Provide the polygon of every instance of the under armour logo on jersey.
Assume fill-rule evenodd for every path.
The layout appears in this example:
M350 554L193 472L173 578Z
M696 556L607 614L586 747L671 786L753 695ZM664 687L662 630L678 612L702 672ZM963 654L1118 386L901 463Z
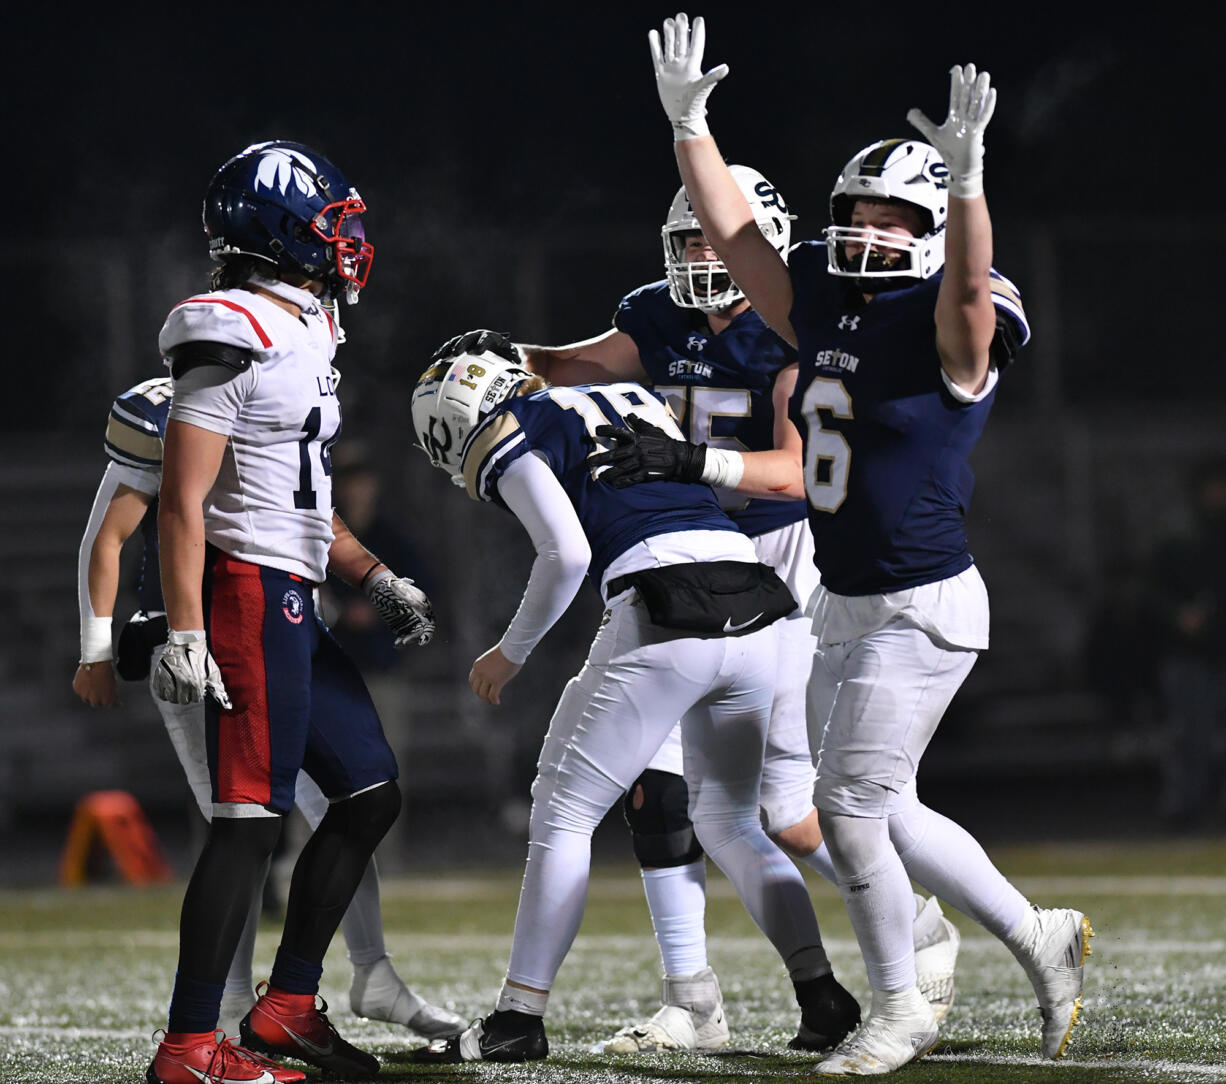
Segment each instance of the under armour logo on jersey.
M858 331L858 326L861 319L861 315L844 315L839 319L838 328L841 330Z
M688 338L686 344L686 351L692 353L701 353L707 343L707 338L694 331Z
M318 171L309 158L295 151L281 148L275 148L264 152L259 160L255 180L255 188L278 188L282 195L286 194L291 182L308 198L316 197L317 191L314 179Z

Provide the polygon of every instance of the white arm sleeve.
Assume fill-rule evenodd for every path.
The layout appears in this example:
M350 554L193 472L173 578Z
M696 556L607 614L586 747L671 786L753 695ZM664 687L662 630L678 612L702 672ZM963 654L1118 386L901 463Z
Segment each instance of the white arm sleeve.
M109 505L121 484L151 497L157 496L160 479L160 470L143 470L110 461L101 479L80 545L78 557L78 595L82 662L101 661L112 658L112 616L100 617L95 613L89 591L89 566L94 544Z
M498 646L509 661L521 664L568 607L578 591L591 559L590 547L576 513L562 486L547 464L532 453L515 460L498 481L499 495L525 528L536 550L536 558L519 607Z
M89 592L89 567L94 543L107 509L121 482L118 465L111 462L102 476L79 548L78 561L78 593L81 650L80 659L83 663L100 661L112 658L111 616L99 617L95 614Z

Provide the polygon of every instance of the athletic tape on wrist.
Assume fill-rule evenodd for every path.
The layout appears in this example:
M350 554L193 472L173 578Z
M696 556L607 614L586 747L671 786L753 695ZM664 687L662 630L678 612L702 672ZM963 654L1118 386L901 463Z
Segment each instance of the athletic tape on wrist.
M93 616L82 619L80 634L81 644L80 662L84 664L109 660L113 657L112 632L112 620L110 616L103 617Z

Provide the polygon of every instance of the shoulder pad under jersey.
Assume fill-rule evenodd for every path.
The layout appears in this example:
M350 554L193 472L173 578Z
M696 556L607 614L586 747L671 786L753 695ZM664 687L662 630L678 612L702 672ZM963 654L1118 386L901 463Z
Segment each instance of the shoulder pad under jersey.
M159 377L141 383L118 396L113 402L106 430L105 449L111 459L121 464L143 470L160 470L162 459L162 446L172 393L172 381L166 377Z
M256 304L251 303L252 295L246 291L223 291L193 296L171 310L159 335L159 350L167 357L174 348L191 341L213 343L237 348L256 356L266 353L273 345L269 332L262 322Z
M1005 368L1030 338L1030 328L1018 289L1013 283L993 268L991 274L992 299L996 309L996 333L991 347L993 359L1000 369Z

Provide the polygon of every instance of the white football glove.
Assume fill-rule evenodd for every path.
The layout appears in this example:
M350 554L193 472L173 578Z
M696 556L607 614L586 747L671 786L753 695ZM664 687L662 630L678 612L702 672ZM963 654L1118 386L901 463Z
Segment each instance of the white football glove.
M204 630L170 631L167 642L157 666L150 677L151 691L156 698L168 703L185 704L201 702L208 695L224 709L231 709L232 705L223 681L219 667L208 649Z
M971 199L983 194L983 133L992 116L996 102L996 90L990 86L989 72L977 73L974 64L951 67L949 115L939 128L920 109L911 109L907 115L908 122L918 129L941 155L950 173L950 194L956 198Z
M430 642L436 630L436 620L432 606L427 597L409 578L397 578L390 570L384 569L371 577L364 586L365 593L383 621L388 625L395 637L395 648L401 648L411 643L424 646Z
M716 83L729 73L728 65L722 64L703 74L702 62L705 45L705 23L702 17L695 18L692 28L686 13L678 13L675 18L666 19L663 24L663 43L660 32L653 29L649 33L649 41L660 100L673 127L675 140L680 141L709 135L709 128L706 119L706 101Z

